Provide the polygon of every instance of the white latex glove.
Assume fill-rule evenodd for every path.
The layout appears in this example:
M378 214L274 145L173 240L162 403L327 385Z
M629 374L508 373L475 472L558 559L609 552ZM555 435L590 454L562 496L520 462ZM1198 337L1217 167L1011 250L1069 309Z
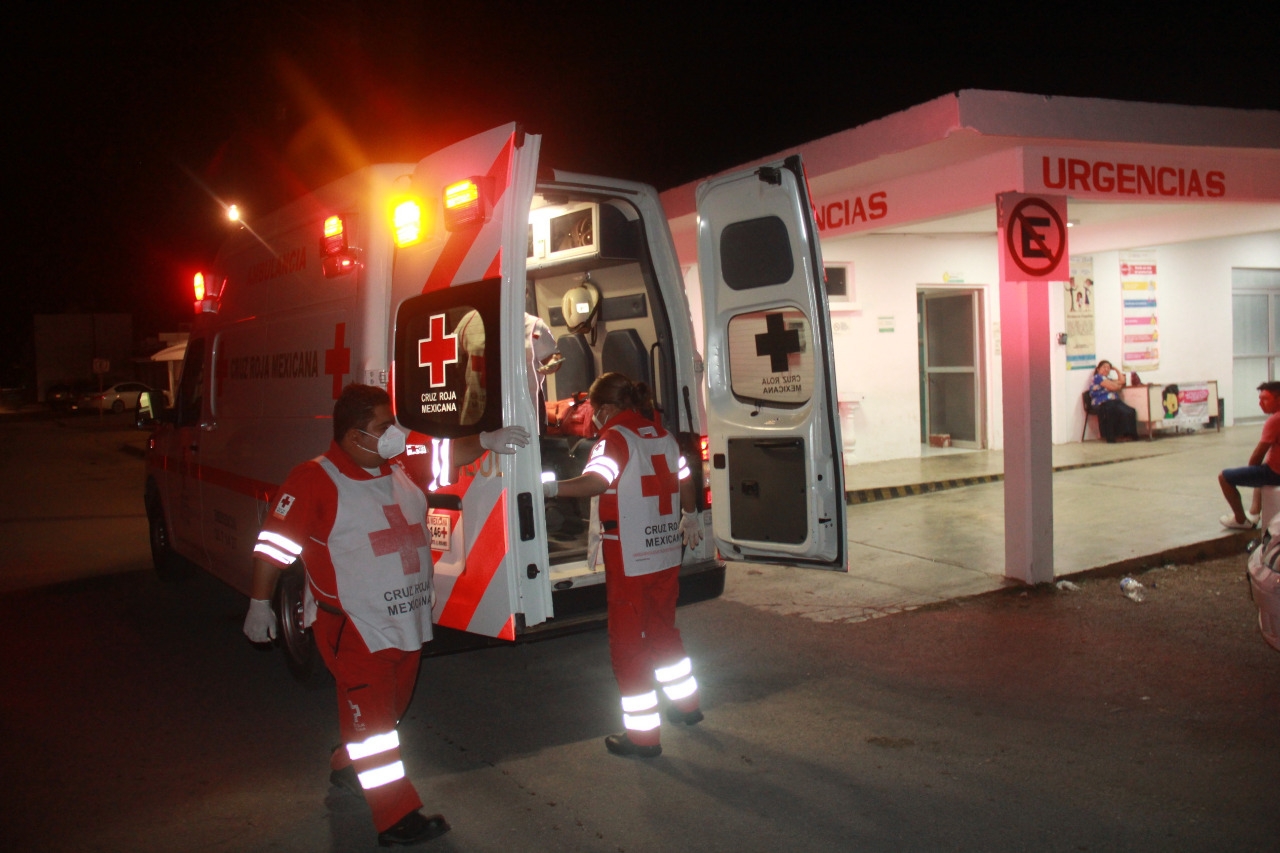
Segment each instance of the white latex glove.
M269 600L251 599L249 609L243 627L244 634L254 643L266 643L276 638L276 616Z
M559 483L557 480L549 480L542 483L544 499L551 499L556 497L558 493Z
M703 533L700 513L696 511L682 511L679 527L684 545L691 549L696 548L703 538Z
M519 426L508 426L492 431L479 433L479 442L484 449L501 454L514 454L518 448L527 446L530 440L527 430Z

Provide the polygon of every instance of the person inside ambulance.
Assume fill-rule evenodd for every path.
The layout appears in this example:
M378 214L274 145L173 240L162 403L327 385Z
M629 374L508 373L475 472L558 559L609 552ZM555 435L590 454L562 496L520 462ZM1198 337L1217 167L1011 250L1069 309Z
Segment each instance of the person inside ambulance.
M660 703L665 702L668 722L692 726L703 719L696 682L675 621L683 547L696 547L703 536L689 470L672 436L654 422L652 397L647 386L618 373L603 373L588 391L600 437L580 477L544 483L544 497L593 497L593 517L598 517L605 565L608 626L611 661L620 690L624 732L605 738L606 750L617 755L649 757L660 756Z
M465 357L464 377L465 385L459 423L465 425L476 424L483 415L487 404L487 368L485 354L486 337L483 320L478 310L472 310L465 314L458 322L453 332L457 337L460 348Z
M369 806L381 846L420 844L450 830L442 815L423 816L421 800L404 771L396 728L410 701L418 674L421 646L432 638L432 560L425 494L406 474L398 458L405 449L405 434L396 425L385 389L352 383L342 391L333 409L333 441L324 455L296 466L281 486L256 542L251 600L243 631L252 642L268 642L277 635L277 619L270 603L280 572L300 559L308 575L304 622L311 628L323 660L336 681L342 744L332 755L330 781L364 797ZM528 433L518 426L437 443L433 458L464 465L488 451L511 454L528 443Z
M546 376L553 374L560 368L564 360L554 336L546 322L536 315L525 313L525 351L529 366L528 382L530 395L540 424L545 424L545 407L541 396Z

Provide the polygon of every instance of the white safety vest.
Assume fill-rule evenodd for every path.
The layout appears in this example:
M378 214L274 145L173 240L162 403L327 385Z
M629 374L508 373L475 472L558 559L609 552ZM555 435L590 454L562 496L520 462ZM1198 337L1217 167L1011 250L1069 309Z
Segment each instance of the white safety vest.
M391 466L391 474L358 481L343 475L329 459L321 457L318 461L337 488L337 504L334 525L327 544L338 585L337 594L341 607L357 628L371 652L392 648L415 651L432 638L432 559L429 534L425 522L427 507L425 496L396 464Z
M680 533L679 458L678 448L670 433L661 434L652 426L640 427L638 431L619 425L609 427L627 440L629 460L613 486L605 494L616 492L617 528L602 531L602 539L617 538L621 547L625 576L641 576L678 566L681 561L682 538ZM609 520L609 500L602 500L600 508L601 522Z

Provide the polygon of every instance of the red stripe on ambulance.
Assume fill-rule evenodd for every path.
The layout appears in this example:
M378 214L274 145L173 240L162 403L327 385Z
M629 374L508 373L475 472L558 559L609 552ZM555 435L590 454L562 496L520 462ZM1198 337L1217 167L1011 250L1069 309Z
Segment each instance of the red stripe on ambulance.
M506 493L504 489L476 538L467 556L466 569L456 580L438 620L438 624L467 631L478 607L508 550L508 544L505 525L506 511ZM510 619L498 637L514 641L514 623Z
M478 227L451 234L422 288L424 293L453 285L458 271L483 228ZM486 175L494 189L493 203L495 208L504 195L508 185L511 159L513 155L515 136L511 135Z

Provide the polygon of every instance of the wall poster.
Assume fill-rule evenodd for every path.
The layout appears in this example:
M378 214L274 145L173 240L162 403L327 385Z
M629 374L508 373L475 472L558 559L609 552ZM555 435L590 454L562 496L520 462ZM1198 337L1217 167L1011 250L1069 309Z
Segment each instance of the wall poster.
M1157 267L1155 250L1131 250L1120 254L1120 279L1123 303L1122 369L1126 371L1148 371L1159 367L1159 344L1157 298Z
M1067 336L1066 353L1068 370L1094 369L1096 363L1095 322L1094 317L1093 256L1071 256L1070 261L1070 278L1064 289L1065 303L1065 328Z

